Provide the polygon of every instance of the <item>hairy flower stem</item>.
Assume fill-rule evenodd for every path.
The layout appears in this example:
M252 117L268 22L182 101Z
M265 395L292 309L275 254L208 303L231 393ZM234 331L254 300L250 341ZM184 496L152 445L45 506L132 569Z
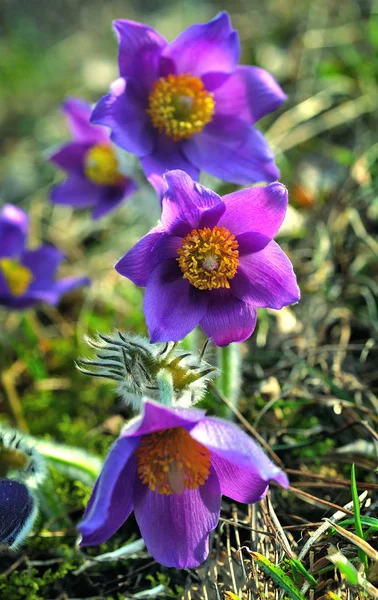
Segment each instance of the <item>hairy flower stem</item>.
M217 386L224 396L229 399L233 406L237 406L240 394L241 380L241 365L240 344L236 343L233 343L227 346L218 348L218 367L221 373L217 383ZM233 412L229 409L227 409L227 418L234 418Z
M174 405L175 401L175 396L173 382L171 373L167 369L162 369L157 375L157 381L159 389L160 398L160 402L162 405L170 407Z

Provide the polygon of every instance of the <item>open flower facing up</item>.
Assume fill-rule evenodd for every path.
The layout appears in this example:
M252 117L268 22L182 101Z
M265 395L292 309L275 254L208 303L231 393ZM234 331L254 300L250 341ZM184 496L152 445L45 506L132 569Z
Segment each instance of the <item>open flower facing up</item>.
M151 555L159 562L167 567L186 568L196 567L206 559L209 551L209 534L217 525L220 514L221 494L239 502L254 503L264 497L272 480L285 487L289 484L286 475L274 465L252 439L235 425L213 417L206 417L203 410L165 407L146 400L144 414L129 424L111 449L91 497L79 529L82 535L82 545L96 545L105 542L117 531L133 510L143 538Z
M93 207L93 218L98 218L103 216L113 209L137 189L135 182L120 171L121 167L116 153L104 128L91 125L89 121L92 107L81 99L70 98L63 105L63 110L66 115L73 136L75 141L66 144L50 156L51 161L66 171L69 179L57 185L51 190L51 199L54 203L70 205L78 208Z
M279 172L274 163L274 157L263 136L253 125L264 116L278 108L286 97L277 83L269 73L259 67L239 66L240 46L238 33L232 29L227 13L222 12L210 22L191 26L170 43L150 26L127 20L115 20L114 25L119 41L119 66L120 78L113 83L109 94L100 100L92 114L92 122L107 126L111 129L111 138L114 143L139 157L146 175L161 195L164 188L162 176L167 170L182 169L194 179L198 179L199 171L203 170L226 181L243 184L260 181L271 182L278 178Z
M56 271L64 257L62 253L52 246L47 245L31 250L26 249L26 239L28 231L28 217L21 209L7 203L0 212L0 304L15 309L24 309L32 306L40 302L45 302L55 305L63 294L81 285L88 285L91 281L86 277L75 277L56 280Z
M211 340L219 346L247 339L254 331L258 307L279 308L298 301L300 295L291 263L273 238L279 229L285 216L288 201L286 188L281 183L273 183L265 187L256 187L235 192L220 198L217 194L195 182L183 171L171 171L164 176L168 189L163 198L161 222L143 238L114 266L118 272L140 286L145 286L144 312L152 342L180 340L199 324Z

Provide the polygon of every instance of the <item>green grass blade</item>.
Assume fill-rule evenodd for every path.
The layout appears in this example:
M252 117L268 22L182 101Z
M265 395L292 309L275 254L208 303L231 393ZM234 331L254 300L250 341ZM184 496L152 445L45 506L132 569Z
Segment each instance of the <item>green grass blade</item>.
M291 566L296 570L300 572L313 586L317 586L317 582L316 580L306 569L300 561L294 558L290 560L290 562Z
M276 584L283 590L294 600L305 600L304 596L301 593L290 578L284 572L281 568L276 566L272 563L265 557L259 553L255 552L250 552L253 559L264 572L271 577Z
M361 520L359 499L356 481L355 466L356 465L352 464L351 473L351 490L354 508L355 526L357 536L364 540L364 536L363 531ZM364 566L365 570L365 573L368 573L368 558L364 551L359 548L358 553L359 559Z

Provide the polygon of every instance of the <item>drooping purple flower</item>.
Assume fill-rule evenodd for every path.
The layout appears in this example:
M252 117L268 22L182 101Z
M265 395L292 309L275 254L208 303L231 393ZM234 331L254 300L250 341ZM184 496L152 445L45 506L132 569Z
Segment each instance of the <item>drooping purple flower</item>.
M194 179L198 179L199 171L203 170L226 181L243 184L261 181L272 182L278 178L279 172L274 163L274 157L263 136L254 126L259 119L280 107L286 96L272 76L260 67L239 66L240 44L237 31L233 30L227 12L222 12L210 22L191 26L170 43L150 26L127 20L115 20L114 26L119 42L119 54L118 58L120 78L113 83L109 94L103 97L94 109L91 121L111 128L111 138L115 144L138 156L147 177L161 195L164 188L162 176L167 170L178 169L184 170Z
M285 487L289 484L285 473L273 464L255 442L235 425L214 417L206 417L203 411L196 409L175 409L164 407L152 401L146 401L144 414L126 427L111 449L88 504L83 520L79 526L84 546L100 544L109 539L127 519L133 510L143 538L151 555L164 566L180 568L193 568L202 563L209 553L209 534L216 526L219 520L222 494L242 503L256 503L264 497L272 480Z
M283 222L288 200L286 187L277 182L264 187L254 187L229 194L221 198L215 193L195 182L183 171L170 171L164 177L168 188L162 200L161 222L138 242L115 266L116 270L139 286L146 287L144 302L144 313L152 342L180 340L199 324L213 342L220 346L247 339L254 331L258 306L279 309L299 300L300 294L290 260L273 239Z
M51 245L44 245L32 250L26 249L26 240L28 232L28 217L22 210L7 203L0 212L0 304L12 309L25 309L41 302L45 302L56 305L62 295L77 287L90 284L90 280L86 277L73 277L56 280L56 272L64 256L61 252Z
M11 549L16 549L23 541L32 528L38 512L37 505L27 486L20 482L10 479L4 478L0 478L0 546L5 546Z
M63 110L67 118L74 141L66 144L50 156L50 160L67 172L68 178L62 183L56 185L51 192L50 197L53 203L69 205L79 208L93 207L92 215L94 219L100 218L117 207L124 200L136 191L137 187L134 181L122 173L122 168L114 148L105 129L90 124L91 106L79 98L69 98L63 105Z

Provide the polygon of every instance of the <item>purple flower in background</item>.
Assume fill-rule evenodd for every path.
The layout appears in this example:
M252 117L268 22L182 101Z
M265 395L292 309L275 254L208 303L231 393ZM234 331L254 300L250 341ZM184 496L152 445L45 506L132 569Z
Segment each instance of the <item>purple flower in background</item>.
M144 313L152 342L176 341L184 337L199 324L212 341L220 346L247 339L254 331L258 306L278 309L298 301L300 294L291 262L273 239L283 222L288 200L286 187L277 182L264 187L254 187L229 194L221 198L215 193L195 182L183 171L171 171L164 176L168 188L163 198L161 221L128 252L115 266L116 270L139 286L146 287L144 302Z
M123 174L115 151L104 128L91 125L89 120L91 112L91 106L80 99L70 98L63 105L63 110L66 115L74 141L63 146L49 157L51 161L66 171L68 175L68 179L54 187L51 192L51 199L53 203L71 205L78 208L93 207L93 218L98 219L114 209L137 189L135 182Z
M286 475L272 463L256 443L235 425L213 417L206 417L203 411L196 409L175 409L164 407L151 401L146 401L144 413L126 427L111 449L94 489L79 529L82 535L82 545L98 545L109 539L125 521L133 510L143 538L151 555L164 566L180 568L193 568L202 563L209 553L209 534L217 525L220 514L221 494L239 502L254 503L264 498L271 480L285 487L289 484Z
M210 22L191 26L170 43L149 26L128 20L115 20L114 26L119 42L119 54L118 58L120 78L112 84L110 94L103 97L94 109L91 121L111 128L111 138L115 144L139 157L146 175L161 195L165 187L161 176L168 170L181 169L197 180L202 169L226 181L244 185L259 181L272 182L278 178L279 172L274 163L274 157L262 134L253 125L264 116L280 107L286 97L279 85L269 73L259 67L239 66L240 46L238 33L232 29L228 13L222 12Z
M4 545L12 550L17 549L21 544L32 528L38 512L36 501L30 492L27 486L20 482L10 479L4 478L0 478L0 546Z
M45 302L56 305L62 295L79 286L89 284L90 280L86 277L75 277L56 280L56 272L61 262L64 257L62 253L52 246L45 245L29 251L25 246L28 229L28 217L21 209L7 203L0 212L0 304L15 309L24 309L35 305L40 302Z

